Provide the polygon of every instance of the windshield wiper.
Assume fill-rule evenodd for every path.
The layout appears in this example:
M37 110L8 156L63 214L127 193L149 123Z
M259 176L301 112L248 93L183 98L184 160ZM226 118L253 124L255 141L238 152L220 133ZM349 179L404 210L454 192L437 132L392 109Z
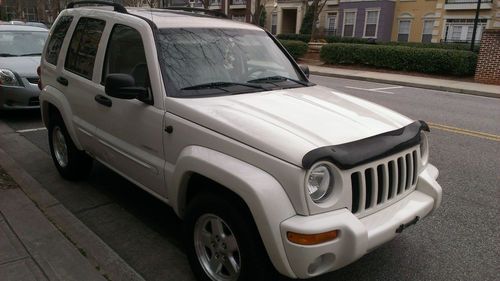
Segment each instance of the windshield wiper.
M27 53L29 54L25 54L19 55L23 57L26 56L40 56L43 54L39 53Z
M232 86L244 86L252 88L261 89L265 90L265 88L264 87L260 85L256 85L248 83L228 82L212 82L208 83L205 83L197 85L181 88L181 90L196 90L203 89L218 88L222 88Z
M18 57L19 55L12 54L6 53L0 53L0 57Z
M277 76L272 76L255 79L247 81L248 83L272 82L291 81L302 85L305 86L309 86L312 84L311 83L298 80L283 76L275 75Z

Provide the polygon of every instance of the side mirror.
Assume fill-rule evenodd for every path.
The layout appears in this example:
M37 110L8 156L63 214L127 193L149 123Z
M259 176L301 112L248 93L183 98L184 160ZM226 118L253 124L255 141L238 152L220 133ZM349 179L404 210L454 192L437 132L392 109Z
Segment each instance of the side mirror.
M308 79L310 75L310 71L308 65L304 65L300 64L299 66L302 71L306 76Z
M134 77L128 74L121 74L118 73L114 74L109 74L106 78L105 93L109 96L121 99L138 99L147 103L149 99L148 94L147 88L135 86L135 81Z

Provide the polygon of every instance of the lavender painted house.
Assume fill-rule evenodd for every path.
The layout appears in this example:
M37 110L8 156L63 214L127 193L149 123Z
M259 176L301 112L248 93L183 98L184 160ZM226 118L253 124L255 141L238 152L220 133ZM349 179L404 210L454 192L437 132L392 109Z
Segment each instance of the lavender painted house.
M338 7L338 28L337 34L344 37L373 38L379 41L390 41L395 7L395 2L390 0L372 1L366 1L340 0Z

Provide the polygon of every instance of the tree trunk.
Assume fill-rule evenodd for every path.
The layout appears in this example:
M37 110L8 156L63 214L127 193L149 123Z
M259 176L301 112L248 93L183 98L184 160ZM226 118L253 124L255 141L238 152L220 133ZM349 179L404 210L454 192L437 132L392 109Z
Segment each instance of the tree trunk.
M255 3L255 11L252 18L252 23L255 25L259 26L260 22L260 19L263 7L260 0L256 0ZM246 0L249 1L251 0Z

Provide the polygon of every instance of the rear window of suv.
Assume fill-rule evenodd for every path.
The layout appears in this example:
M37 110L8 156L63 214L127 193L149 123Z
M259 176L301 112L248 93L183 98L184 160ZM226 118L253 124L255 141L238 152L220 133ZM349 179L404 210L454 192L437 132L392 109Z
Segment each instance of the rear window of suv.
M105 26L105 21L91 18L81 18L76 27L69 46L65 64L65 69L88 79L92 79L94 65L99 43Z
M48 63L55 65L57 65L57 61L64 39L73 19L73 16L64 16L59 19L54 28L53 33L48 43L45 55L45 58Z

